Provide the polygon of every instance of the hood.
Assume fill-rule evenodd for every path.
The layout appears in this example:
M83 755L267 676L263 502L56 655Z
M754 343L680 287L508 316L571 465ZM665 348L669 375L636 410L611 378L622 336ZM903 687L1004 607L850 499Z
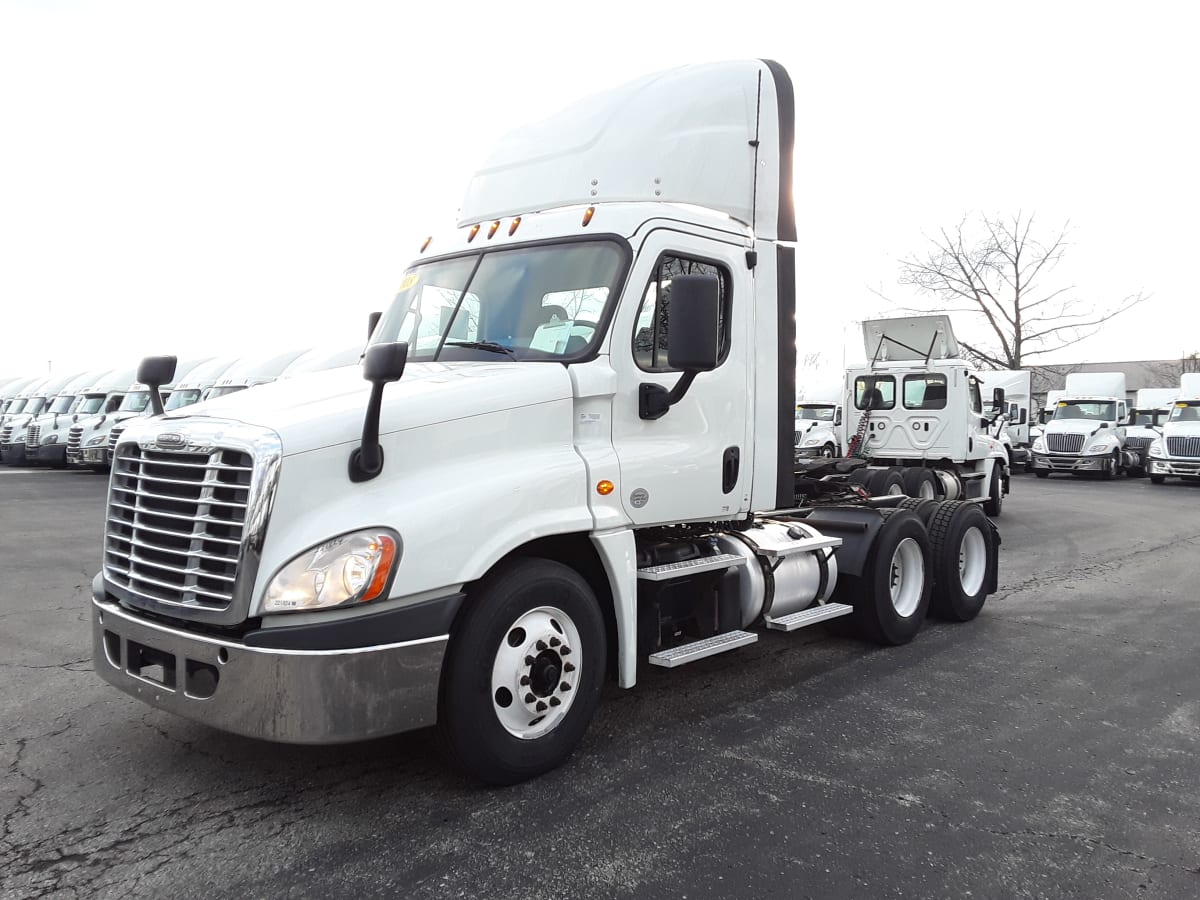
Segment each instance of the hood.
M904 360L955 359L959 356L959 349L948 315L929 315L870 320L861 322L864 352L867 360L890 361Z
M1043 425L1043 434L1077 434L1092 435L1106 432L1111 435L1115 435L1115 429L1112 423L1108 423L1109 428L1101 428L1105 423L1093 420L1083 419L1055 419Z
M571 379L565 367L557 363L503 362L410 363L399 381L384 387L379 433L384 434L572 397ZM363 378L358 365L307 374L203 402L167 413L163 426L191 419L218 419L269 428L279 435L286 456L360 439L371 386Z
M1176 421L1165 424L1162 436L1167 437L1175 436L1178 437L1191 437L1200 436L1200 421Z

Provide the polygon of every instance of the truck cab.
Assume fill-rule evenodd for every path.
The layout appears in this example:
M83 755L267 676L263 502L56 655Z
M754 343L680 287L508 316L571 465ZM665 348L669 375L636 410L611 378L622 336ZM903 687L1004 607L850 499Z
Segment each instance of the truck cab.
M1030 459L1029 453L1032 440L1030 434L1032 406L1031 373L1025 370L986 370L978 373L982 386L985 409L983 414L991 421L990 434L1001 440L1009 457L1009 471L1028 470ZM1004 402L1003 407L996 407L995 402L995 388L1003 389Z
M10 466L20 466L26 463L26 431L30 424L55 403L70 405L74 398L71 394L60 399L60 395L66 387L80 377L82 373L74 373L68 376L54 376L43 380L28 391L19 412L10 415L0 431L0 460Z
M1034 443L1032 450L1034 474L1043 479L1054 472L1099 474L1108 480L1139 464L1137 452L1125 450L1125 432L1128 416L1124 373L1072 373L1067 375L1065 392L1056 402L1053 418L1044 426L1043 433Z
M69 427L78 419L85 404L90 403L88 391L104 372L89 372L82 375L64 387L62 392L44 412L27 425L25 435L25 462L29 465L48 465L61 468L66 466L66 449Z
M1002 441L990 433L995 421L986 415L980 377L964 360L957 358L958 346L948 316L937 315L863 321L864 349L871 363L846 371L845 406L850 412L843 421L843 441L850 455L867 459L872 467L865 484L872 493L904 492L912 496L933 496L947 499L984 498L990 515L998 515L1009 486L1008 455ZM989 399L1003 409L1004 393L999 387Z
M1130 410L1125 439L1125 448L1139 455L1137 465L1129 469L1129 475L1146 475L1149 446L1156 440L1161 437L1163 428L1179 395L1179 390L1175 388L1144 388L1137 391L1133 409Z
M832 458L841 455L842 451L840 435L840 428L842 424L842 406L836 402L801 401L796 403L795 416L795 456L796 460L818 458Z
M754 60L685 67L636 80L508 135L469 183L457 228L433 235L401 275L395 299L373 330L362 364L291 378L131 423L115 444L101 572L93 583L93 644L99 677L146 703L236 733L298 743L341 743L437 724L455 761L478 780L502 785L535 776L564 762L583 737L609 674L626 690L637 685L639 665L672 668L837 617L882 645L911 641L930 610L962 622L976 616L996 586L998 536L978 504L933 503L924 512L862 501L798 509L794 463L796 234L791 177L795 124L791 82L778 63ZM139 374L153 389L169 366L147 359Z
M293 363L309 351L297 349L268 355L243 359L231 366L222 373L204 399L214 399L256 386L273 382Z
M1154 439L1147 450L1146 467L1150 480L1155 484L1163 484L1168 477L1180 477L1183 481L1194 482L1200 480L1200 373L1184 373L1181 377L1180 389L1171 405L1169 415L1161 426L1162 433Z

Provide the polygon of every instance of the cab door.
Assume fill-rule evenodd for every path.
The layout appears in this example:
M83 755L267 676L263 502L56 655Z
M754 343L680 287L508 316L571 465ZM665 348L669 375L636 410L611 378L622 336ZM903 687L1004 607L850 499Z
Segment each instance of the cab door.
M610 334L610 363L618 378L613 404L613 446L619 462L621 503L634 525L734 517L748 510L752 480L752 358L749 346L753 320L753 283L746 266L746 247L663 228L650 231L637 249L635 262ZM716 369L698 375L685 395L659 419L641 418L639 397L642 384L655 384L671 390L682 376L668 365L667 350L671 324L671 279L677 275L712 275L720 281L720 355Z

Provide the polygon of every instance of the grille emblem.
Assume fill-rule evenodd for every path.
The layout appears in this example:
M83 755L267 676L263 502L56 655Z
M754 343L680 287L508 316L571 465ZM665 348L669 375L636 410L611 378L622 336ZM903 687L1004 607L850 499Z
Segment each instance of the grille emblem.
M157 445L166 448L178 448L183 446L185 442L184 438L181 434L175 433L160 433L157 437Z

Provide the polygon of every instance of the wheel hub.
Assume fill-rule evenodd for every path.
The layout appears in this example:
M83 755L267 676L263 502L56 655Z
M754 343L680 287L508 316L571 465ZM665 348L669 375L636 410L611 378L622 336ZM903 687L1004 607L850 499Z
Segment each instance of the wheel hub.
M509 628L501 640L493 662L491 682L493 709L502 726L511 734L520 739L538 738L557 726L570 707L578 684L581 661L579 632L570 619L560 608L540 607L522 614Z

